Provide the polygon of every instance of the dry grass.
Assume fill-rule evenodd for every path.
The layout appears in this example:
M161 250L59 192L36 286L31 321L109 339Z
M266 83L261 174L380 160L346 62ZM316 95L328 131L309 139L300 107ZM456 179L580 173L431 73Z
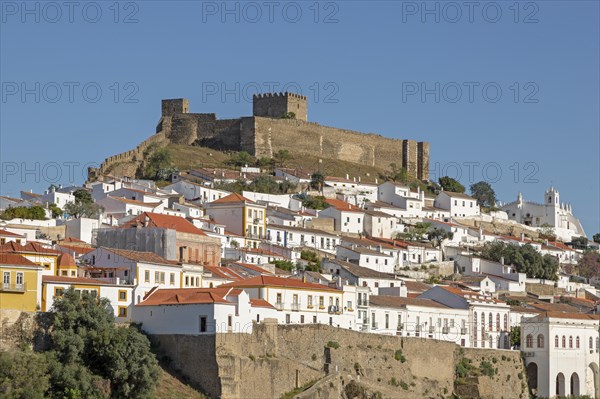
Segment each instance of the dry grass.
M189 386L185 384L165 370L163 369L157 385L154 397L157 399L207 399L207 397Z

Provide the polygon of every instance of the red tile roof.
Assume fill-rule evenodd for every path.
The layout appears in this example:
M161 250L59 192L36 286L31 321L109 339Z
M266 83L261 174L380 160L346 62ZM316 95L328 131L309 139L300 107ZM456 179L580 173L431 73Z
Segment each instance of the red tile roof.
M64 253L58 257L58 267L77 267L75 260L71 255L67 253Z
M230 194L217 200L210 202L210 204L232 203L242 203L246 202L253 203L255 202L237 193L232 193Z
M176 230L177 232L194 234L206 236L206 234L187 220L178 216L161 214L149 212L144 212L136 217L136 218L124 224L122 227L127 228L134 227L140 224L144 225L148 217L148 222L147 227L164 228Z
M32 254L55 255L60 255L62 252L49 248L45 248L40 244L36 242L29 242L25 245L21 245L14 242L8 242L0 247L0 253L6 252L23 253Z
M336 209L336 210L348 212L365 212L360 208L358 207L343 201L336 199L326 199L325 201L332 207Z
M222 289L200 288L184 288L180 289L159 289L149 294L149 296L136 306L149 306L168 305L191 304L198 304L231 303L224 298L224 291Z
M221 287L236 287L240 288L259 287L278 287L291 288L306 289L321 290L339 292L339 290L320 284L305 282L297 279L285 278L273 276L261 275L262 276L257 276L247 279L222 285Z
M267 274L271 274L266 270L262 268L252 264L240 262L235 262L232 264L241 266L243 268L249 269L257 272Z
M42 276L42 283L52 283L75 284L101 285L110 286L114 284L111 284L101 280L83 277L71 277L61 276L46 275Z
M18 254L14 253L0 253L0 265L10 265L33 266L38 266L38 265L24 257Z
M76 245L61 244L57 244L58 247L67 250L71 252L75 252L77 254L86 254L96 249L90 246Z
M9 237L16 237L23 238L26 236L18 234L2 229L0 229L0 236Z
M215 277L234 281L242 279L242 277L234 271L226 267L216 266L203 266L204 270L212 273L213 277Z
M274 308L270 303L263 299L252 299L251 297L250 302L251 306L254 307L259 307L270 308L274 309Z

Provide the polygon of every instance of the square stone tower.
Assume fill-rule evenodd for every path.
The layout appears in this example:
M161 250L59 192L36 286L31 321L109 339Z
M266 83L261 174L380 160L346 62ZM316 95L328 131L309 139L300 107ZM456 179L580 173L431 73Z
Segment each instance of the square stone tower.
M253 96L253 116L276 118L280 118L291 113L295 114L295 119L300 120L307 121L307 97L298 94L285 92L286 93L270 93L258 94Z
M162 116L171 116L175 114L180 114L189 113L189 99L179 98L181 99L162 99Z

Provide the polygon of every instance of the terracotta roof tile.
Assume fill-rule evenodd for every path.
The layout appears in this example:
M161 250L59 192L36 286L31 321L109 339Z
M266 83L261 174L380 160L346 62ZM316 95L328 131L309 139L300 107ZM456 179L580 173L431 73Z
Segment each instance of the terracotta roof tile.
M182 217L177 216L161 214L150 212L144 212L122 226L124 228L128 228L133 227L141 223L142 225L146 222L146 218L148 218L148 222L147 227L163 228L176 230L177 232L195 234L205 236L207 234Z
M10 265L33 266L37 266L35 263L24 257L18 254L14 253L0 253L0 265Z
M232 193L230 194L217 200L210 202L210 204L214 204L233 203L243 203L245 202L254 203L253 201L237 193Z
M253 287L261 287L266 286L305 289L321 290L339 292L339 290L320 284L312 283L308 283L301 280L271 276L262 275L248 279L222 285L221 287L236 287L240 288Z
M184 288L180 289L158 289L151 293L140 303L135 306L150 306L167 305L190 304L200 304L231 303L224 298L224 291L220 289L208 288Z
M337 210L347 212L364 212L362 209L356 206L340 200L336 199L326 199L325 202L329 204L329 205Z
M14 237L23 238L26 236L18 234L6 230L0 229L0 236L9 237Z
M101 247L100 250L111 252L118 255L130 260L138 262L142 262L158 264L173 265L178 265L178 262L174 261L168 260L152 252L145 252L120 249L104 247Z

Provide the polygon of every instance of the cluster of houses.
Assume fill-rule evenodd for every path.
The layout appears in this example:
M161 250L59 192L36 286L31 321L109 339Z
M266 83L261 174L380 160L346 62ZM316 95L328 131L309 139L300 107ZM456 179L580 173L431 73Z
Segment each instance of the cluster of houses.
M9 220L0 222L0 304L3 309L47 312L67 288L107 298L117 321L140 323L149 334L180 334L251 333L254 325L268 319L284 325L318 323L361 332L449 341L468 348L520 349L525 357L530 387L537 395L545 397L588 394L600 398L598 359L600 318L597 313L600 298L594 286L561 272L557 282L529 278L511 265L478 257L477 248L488 242L498 241L534 247L539 253L554 255L561 265L575 264L584 251L557 241L535 241L522 234L518 237L486 231L478 221L495 220L533 229L549 223L567 235L584 235L569 205L561 204L556 189L547 190L545 203L536 205L520 199L491 214L483 214L475 199L465 194L443 191L435 195L394 182L368 183L352 178L326 177L320 194L325 197L326 209L306 208L302 196L251 192L233 193L215 188L218 184L250 178L261 171L247 170L202 169L174 175L170 185L158 189L153 182L104 176L84 187L53 187L42 195L23 191L19 199L0 196L0 211L9 207L42 205L48 211L46 220ZM75 200L74 191L86 190L102 210L96 218L73 218L66 214L52 220L49 204L61 207ZM403 232L419 223L451 233L440 242L401 239ZM311 181L307 171L278 168L274 177L303 186ZM552 208L565 217L545 217Z

